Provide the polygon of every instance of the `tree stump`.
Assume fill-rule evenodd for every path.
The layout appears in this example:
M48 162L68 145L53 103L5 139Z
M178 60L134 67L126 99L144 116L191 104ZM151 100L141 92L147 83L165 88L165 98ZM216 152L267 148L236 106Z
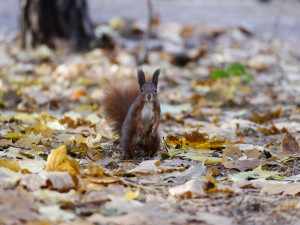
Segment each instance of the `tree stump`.
M54 39L57 38L67 39L76 50L82 50L90 47L91 42L94 38L93 27L90 19L86 0L20 0L21 6L20 24L21 36L21 44L23 48L30 49L41 44L46 44L54 48Z

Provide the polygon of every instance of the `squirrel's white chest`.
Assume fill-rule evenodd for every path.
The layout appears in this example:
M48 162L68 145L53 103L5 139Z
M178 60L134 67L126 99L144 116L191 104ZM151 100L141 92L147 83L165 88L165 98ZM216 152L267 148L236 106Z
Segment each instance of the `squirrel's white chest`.
M153 107L153 103L151 102L146 102L144 105L144 106L141 112L141 117L143 125L144 131L145 133L149 129L153 122L154 116Z

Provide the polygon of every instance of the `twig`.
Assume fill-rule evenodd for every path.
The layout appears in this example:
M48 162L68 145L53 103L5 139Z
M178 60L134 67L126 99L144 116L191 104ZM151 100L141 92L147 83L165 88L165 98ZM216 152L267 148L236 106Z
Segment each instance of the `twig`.
M163 140L168 150L169 148L170 150L170 148L165 139L165 137L163 137Z

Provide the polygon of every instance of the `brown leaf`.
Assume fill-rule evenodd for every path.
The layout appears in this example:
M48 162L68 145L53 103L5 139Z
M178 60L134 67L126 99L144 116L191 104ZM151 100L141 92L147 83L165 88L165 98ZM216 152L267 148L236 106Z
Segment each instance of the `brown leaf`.
M25 187L26 189L30 191L34 191L47 186L46 179L42 177L38 174L24 174L21 179L20 184L20 185Z
M49 188L63 192L64 191L68 191L68 190L76 188L76 184L77 185L72 178L72 176L67 172L62 172L58 171L54 172L50 171L52 172L44 172L40 173L40 176L44 179L48 180L50 183Z
M188 142L196 145L199 144L207 142L209 139L209 138L208 134L204 133L201 133L196 130L195 130L190 133L184 133L184 137L186 140Z
M300 183L291 183L287 184L273 184L262 187L261 191L262 193L266 193L270 195L276 194L289 195L296 195L300 194Z
M223 155L228 156L226 157L230 157L234 160L236 160L243 156L243 155L239 147L235 145L228 145L223 151Z
M0 189L0 224L24 224L25 222L34 221L38 220L37 215L36 213L38 209L34 202L33 198L23 189L19 187L15 188L17 189L11 190L6 190Z
M74 182L72 178L68 172L42 172L38 174L27 174L23 175L21 179L20 184L30 191L34 191L45 187L59 191L67 191L76 187Z
M253 159L249 160L250 159L244 160L240 160L232 161L232 162L228 160L227 156L223 154L223 164L225 168L233 169L237 169L241 171L244 171L248 169L253 169L259 166L260 165L277 165L280 163L276 161L269 161L257 159Z
M255 149L253 149L245 151L246 156L249 158L256 159L258 159L262 153L261 154L261 150L260 152L256 147Z
M91 160L95 162L101 159L104 155L103 153L99 153L93 154L93 153L89 148L88 151L86 153L87 157L91 159Z
M286 128L283 127L280 131L273 123L272 126L270 128L266 128L261 126L258 127L257 130L263 132L263 133L268 135L273 134L271 135L284 133L288 132Z
M262 124L263 123L270 121L272 119L274 119L280 117L282 114L282 109L280 105L275 109L277 110L273 111L268 111L268 112L264 114L260 114L255 112L254 111L250 120L256 123Z
M290 135L292 134L287 133L283 138L281 142L281 143L280 147L283 154L287 156L291 156L300 155L300 150L298 142Z

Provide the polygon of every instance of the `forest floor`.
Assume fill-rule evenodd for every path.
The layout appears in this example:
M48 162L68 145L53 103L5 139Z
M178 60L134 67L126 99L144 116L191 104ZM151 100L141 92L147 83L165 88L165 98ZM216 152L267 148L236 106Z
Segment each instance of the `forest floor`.
M102 105L103 89L111 79L136 79L137 60L144 26L134 20L115 18L107 25L98 26L96 33L100 38L105 32L106 38L100 44L104 49L97 48L84 53L73 53L65 42L57 39L55 52L44 45L28 53L20 49L18 37L2 42L0 48L0 224L300 224L300 146L300 41L296 39L266 39L241 26L226 26L206 24L200 26L180 24L163 24L157 19L153 26L152 38L148 42L149 53L147 62L141 66L146 74L152 74L155 69L161 68L158 93L162 111L160 128L161 146L156 157L151 159L138 150L134 160L122 160L122 151L105 118Z

